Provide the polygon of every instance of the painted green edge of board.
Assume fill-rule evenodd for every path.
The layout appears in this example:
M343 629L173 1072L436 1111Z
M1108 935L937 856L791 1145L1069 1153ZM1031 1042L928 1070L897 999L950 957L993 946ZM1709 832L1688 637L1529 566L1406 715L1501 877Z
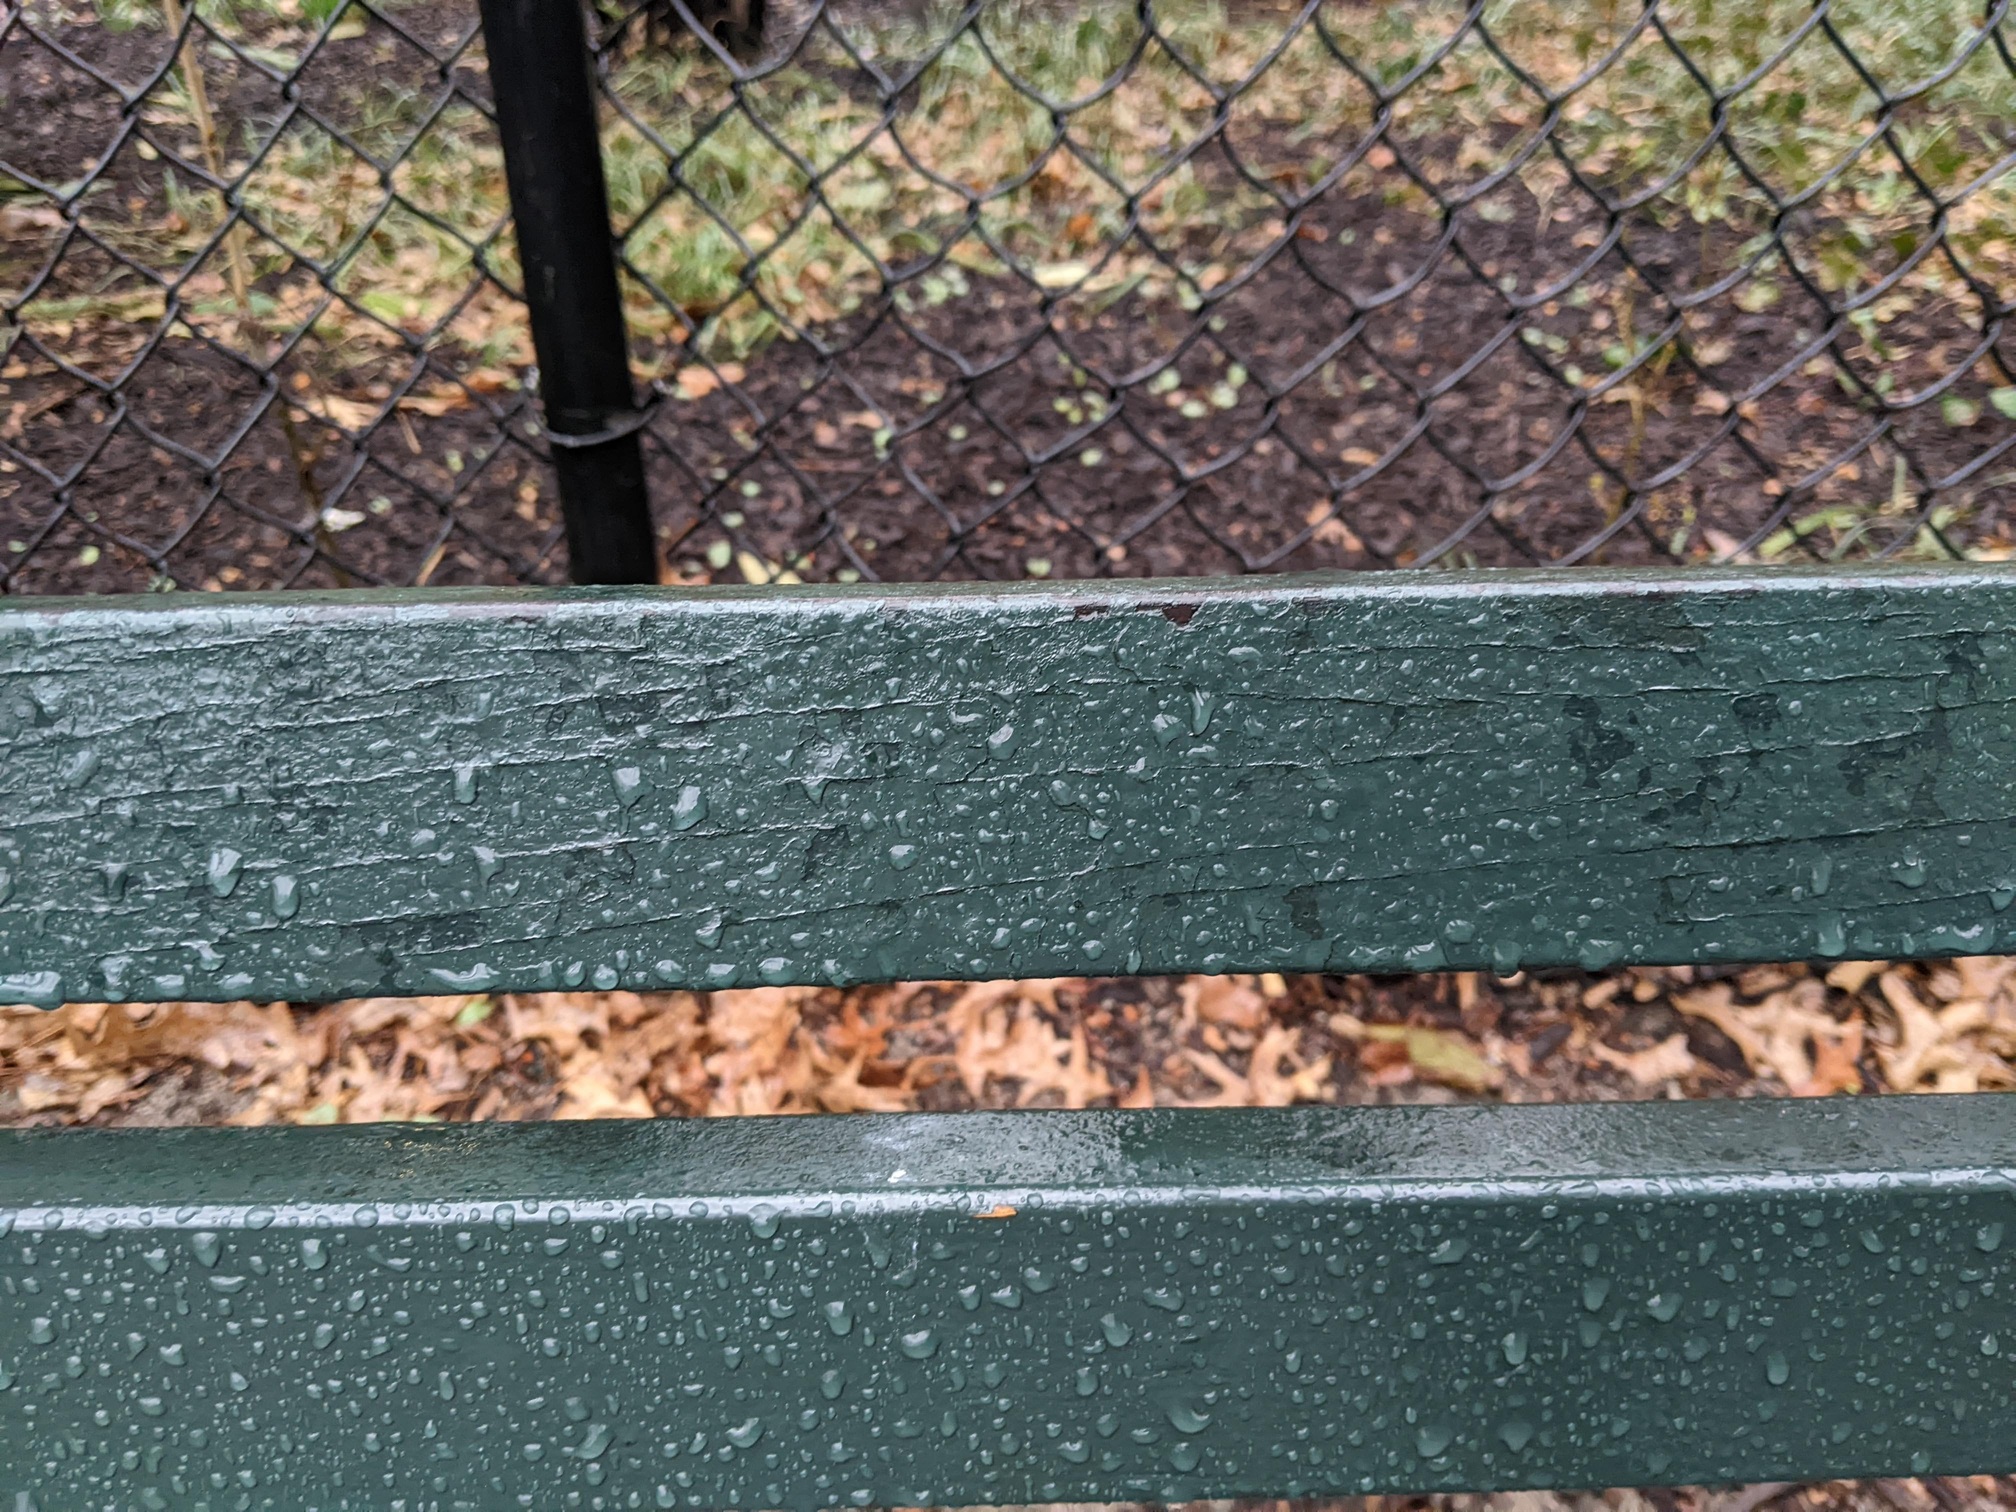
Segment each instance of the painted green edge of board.
M472 591L16 601L0 606L0 999L290 998L584 986L640 988L1199 970L1403 970L1975 953L2016 945L2016 571L1969 566L1844 571L1491 573L893 589Z
M458 1512L525 1507L790 1507L1130 1500L2000 1472L2016 1468L2016 1298L2006 1259L2016 1235L2016 1098L1982 1096L1846 1102L920 1116L523 1126L0 1133L0 1492L12 1505Z

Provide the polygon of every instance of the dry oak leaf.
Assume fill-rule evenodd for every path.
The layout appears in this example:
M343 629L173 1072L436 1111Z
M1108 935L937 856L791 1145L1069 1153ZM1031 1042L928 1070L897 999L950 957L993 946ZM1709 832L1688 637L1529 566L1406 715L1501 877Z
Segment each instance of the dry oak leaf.
M1987 1005L1976 999L1959 1000L1935 1012L1920 1002L1903 970L1884 971L1879 983L1885 1001L1897 1020L1898 1040L1894 1046L1879 1046L1876 1056L1893 1091L1918 1091L1928 1078L1935 1092L1972 1092L1986 1085L2005 1087L2016 1081L2008 1064L1981 1048L1972 1037L1992 1026Z
M720 1048L702 1061L715 1086L706 1111L714 1115L745 1115L805 1111L811 1104L806 1095L817 1078L802 1044L795 1043L801 1021L800 1004L817 995L809 988L760 988L713 993L705 1025L708 1035Z
M1194 976L1184 979L1178 990L1185 1020L1200 1019L1205 1022L1248 1031L1258 1031L1267 1018L1265 999L1251 976Z
M1841 1024L1842 1032L1837 1038L1816 1038L1814 1045L1814 1069L1812 1078L1803 1088L1793 1089L1800 1096L1827 1096L1845 1092L1860 1092L1863 1088L1859 1062L1864 1046L1865 1035L1863 1021L1857 1016Z
M1185 1107L1277 1107L1322 1100L1331 1073L1332 1061L1327 1055L1306 1063L1300 1057L1298 1031L1276 1024L1267 1030L1252 1053L1249 1073L1242 1075L1210 1052L1189 1047L1177 1053L1218 1088L1216 1092L1200 1099L1186 1100Z
M1825 1011L1826 990L1820 981L1805 977L1753 1004L1737 1004L1727 983L1716 983L1693 992L1673 995L1672 1004L1684 1015L1711 1023L1736 1045L1753 1073L1769 1072L1794 1095L1813 1095L1824 1088L1816 1080L1816 1058L1820 1047L1832 1045L1827 1052L1831 1075L1838 1080L1840 1059L1848 1038L1862 1034L1859 1023L1852 1028Z
M1654 1087L1692 1075L1699 1069L1697 1061L1689 1049L1685 1032L1676 1032L1647 1050L1632 1052L1619 1051L1599 1042L1590 1045L1590 1054L1600 1062L1622 1072L1641 1088Z
M860 1049L834 1069L822 1068L822 1074L810 1089L812 1096L825 1111L833 1113L912 1111L916 1105L915 1096L906 1078L903 1083L891 1086L865 1085L860 1078L868 1060L867 1049Z
M1023 1107L1045 1092L1057 1092L1065 1107L1082 1108L1113 1093L1104 1069L1093 1062L1082 1025L1066 1037L1057 1035L1036 1008L1038 1003L1055 1012L1058 981L1038 979L974 984L964 989L944 1012L943 1023L954 1044L952 1061L969 1096L979 1100L989 1078L1020 1080L1017 1104Z

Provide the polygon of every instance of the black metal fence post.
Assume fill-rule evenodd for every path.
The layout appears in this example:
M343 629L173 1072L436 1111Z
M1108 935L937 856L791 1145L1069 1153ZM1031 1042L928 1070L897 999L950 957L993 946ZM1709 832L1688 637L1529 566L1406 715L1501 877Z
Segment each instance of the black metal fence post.
M552 440L573 576L580 583L655 582L657 564L646 490L600 147L590 54L579 0L479 0L549 436Z

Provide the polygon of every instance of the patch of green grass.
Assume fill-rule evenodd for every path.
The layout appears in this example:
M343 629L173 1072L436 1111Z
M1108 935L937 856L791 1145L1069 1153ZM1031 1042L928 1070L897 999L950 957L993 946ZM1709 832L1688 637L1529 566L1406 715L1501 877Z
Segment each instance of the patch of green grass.
M1548 130L1588 181L1658 223L1704 226L1704 278L1761 258L1777 207L1806 196L1797 236L1804 267L1825 288L1853 293L1912 256L1935 212L1912 178L1945 197L1996 163L2004 124L2016 115L2016 83L1991 46L1974 50L1975 12L1937 0L1839 0L1830 38L1803 0L1668 0L1657 8L1671 43L1633 6L1610 0L1500 0L1467 35L1456 3L1327 7L1282 46L1288 16L1198 0L1160 10L1159 33L1144 37L1132 6L1100 0L1069 13L1008 0L956 38L944 18L854 28L850 39L886 67L931 58L889 128L838 48L816 37L795 65L735 95L712 62L664 52L636 57L618 72L617 91L643 125L613 124L608 144L612 191L633 263L723 350L740 351L774 334L777 322L745 289L750 282L788 320L831 318L880 284L876 261L899 267L938 259L994 271L999 246L1040 281L1107 287L1136 276L1181 283L1135 241L1115 243L1135 194L1142 234L1175 251L1190 278L1255 256L1280 230L1279 194L1301 194L1362 146L1382 114L1372 91L1335 60L1333 46L1388 89L1425 68L1384 115L1385 139L1456 199ZM1991 273L2015 266L2016 186L2008 177L1981 183L1950 214L1952 244ZM1376 154L1341 185L1435 213L1431 198ZM1952 75L1881 122L1877 98L1840 49L1845 44L1893 92L1949 69ZM1567 169L1543 149L1518 176L1543 207L1574 199ZM1219 129L1258 186L1192 156L1199 139ZM1758 73L1726 106L1723 142L1690 168L1689 159L1715 129L1712 95ZM1484 199L1470 212L1503 223L1512 208ZM1927 292L1939 293L1943 271L1926 267ZM655 136L679 161L673 182ZM1888 139L1856 155L1882 123ZM1692 76L1676 44L1709 81Z

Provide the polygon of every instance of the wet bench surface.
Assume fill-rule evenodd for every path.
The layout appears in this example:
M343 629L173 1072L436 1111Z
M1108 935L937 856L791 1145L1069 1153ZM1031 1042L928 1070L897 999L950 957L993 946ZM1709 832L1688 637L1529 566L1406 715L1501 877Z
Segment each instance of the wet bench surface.
M1187 970L1411 970L1960 953L2010 948L2016 758L2009 717L2016 574L1970 567L1829 574L1496 575L909 591L454 593L11 603L0 609L0 995L47 1003ZM2005 1236L2016 1222L2016 1103L1981 1096L1800 1104L978 1115L596 1125L0 1134L0 1491L22 1508L694 1508L1148 1499L2008 1470L2016 1460Z

